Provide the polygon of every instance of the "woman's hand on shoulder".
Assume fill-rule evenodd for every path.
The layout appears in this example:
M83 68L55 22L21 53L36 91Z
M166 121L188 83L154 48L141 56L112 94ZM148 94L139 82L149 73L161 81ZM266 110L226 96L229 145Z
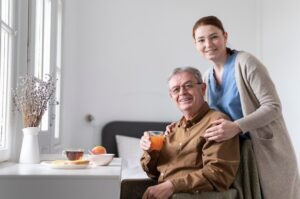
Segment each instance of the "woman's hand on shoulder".
M167 125L164 135L167 135L165 136L169 135L172 131L172 129L174 129L176 125L176 122L172 122L171 124Z
M212 127L208 128L205 132L205 134L204 136L207 140L212 141L212 140L218 142L224 141L230 139L241 132L241 130L238 124L235 122L225 119L218 119L213 122L212 123Z

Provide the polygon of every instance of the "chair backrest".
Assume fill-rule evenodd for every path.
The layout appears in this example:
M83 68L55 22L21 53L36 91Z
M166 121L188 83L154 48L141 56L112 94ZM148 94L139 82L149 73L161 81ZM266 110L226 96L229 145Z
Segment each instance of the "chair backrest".
M235 180L232 186L232 187L238 191L238 198L241 199L260 199L262 198L262 194L260 186L258 171L255 157L252 145L251 139L246 139L242 138L241 141L241 159L240 166L237 173Z
M113 153L117 157L119 157L115 136L118 135L140 138L143 134L144 131L151 130L165 130L167 125L171 123L169 122L160 122L140 121L113 121L108 123L103 127L101 136L102 140L101 144L105 147L108 153Z

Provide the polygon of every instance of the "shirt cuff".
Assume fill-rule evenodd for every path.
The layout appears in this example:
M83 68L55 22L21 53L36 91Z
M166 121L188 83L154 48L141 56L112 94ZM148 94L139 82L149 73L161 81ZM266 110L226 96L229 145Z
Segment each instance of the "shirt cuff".
M184 180L180 179L172 179L169 181L173 184L174 192L175 193L182 192L186 191L185 187L185 183Z

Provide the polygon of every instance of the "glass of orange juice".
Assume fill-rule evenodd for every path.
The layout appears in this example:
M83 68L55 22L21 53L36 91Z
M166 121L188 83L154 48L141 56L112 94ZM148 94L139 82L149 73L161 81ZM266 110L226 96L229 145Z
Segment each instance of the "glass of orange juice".
M152 150L156 150L158 151L162 149L164 142L164 131L148 131L150 136L151 145L150 149Z

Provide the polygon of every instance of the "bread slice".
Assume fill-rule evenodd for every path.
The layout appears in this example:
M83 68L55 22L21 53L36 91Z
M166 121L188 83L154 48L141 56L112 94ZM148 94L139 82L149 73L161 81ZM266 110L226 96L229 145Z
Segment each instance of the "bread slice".
M51 164L60 165L84 165L89 164L89 160L84 160L80 159L82 160L76 160L72 161L68 160L55 160L51 162Z
M89 160L85 160L81 159L80 160L68 161L67 160L67 164L73 164L80 165L85 164L89 164Z

